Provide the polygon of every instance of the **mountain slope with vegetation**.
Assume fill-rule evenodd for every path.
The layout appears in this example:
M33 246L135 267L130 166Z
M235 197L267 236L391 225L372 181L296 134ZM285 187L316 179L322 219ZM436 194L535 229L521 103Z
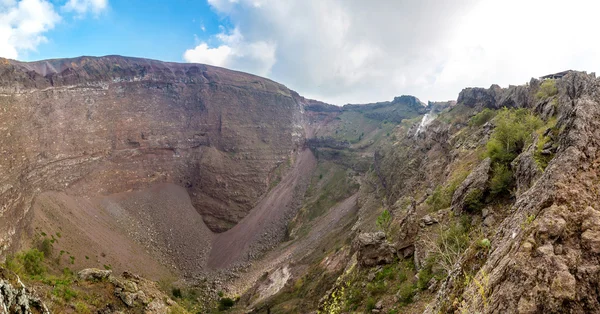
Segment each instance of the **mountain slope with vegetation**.
M87 312L183 313L187 312L274 313L583 313L600 311L597 288L600 221L597 190L600 101L600 81L592 74L574 71L559 79L533 80L521 86L464 89L455 101L424 104L412 96L399 96L388 102L338 107L305 98L275 82L241 73L202 65L165 63L156 61L112 56L22 63L8 60L0 65L0 122L5 134L0 168L7 170L0 184L3 206L0 212L0 249L4 263L0 275L0 305L14 308L20 299L30 312ZM18 291L23 299L13 298L5 291Z

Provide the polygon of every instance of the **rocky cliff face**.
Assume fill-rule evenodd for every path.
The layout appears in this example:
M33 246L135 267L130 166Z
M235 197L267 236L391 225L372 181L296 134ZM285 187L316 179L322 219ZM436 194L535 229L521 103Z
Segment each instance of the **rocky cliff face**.
M342 313L355 311L409 313L595 313L600 311L596 283L599 277L598 249L598 195L597 191L600 100L600 80L593 74L573 72L561 79L542 81L534 79L524 86L469 88L461 91L457 103L442 109L437 118L421 132L417 132L418 121L410 120L397 125L389 142L384 142L374 151L371 168L361 179L356 223L352 226L354 243L360 243L378 229L385 232L374 247L386 250L371 249L365 256L365 246L348 246L345 269L337 274L334 284L322 278L320 283L332 287L321 296L319 308L322 312ZM514 146L500 149L509 155L499 157L494 146L499 140ZM337 257L337 253L328 253L322 258L321 265Z
M5 250L22 226L35 195L46 190L66 191L71 194L92 196L139 189L157 182L172 182L186 187L196 208L213 231L225 231L244 217L269 187L274 169L292 157L304 140L300 99L295 93L272 81L247 74L198 64L178 64L115 56L98 58L86 57L25 63L0 59L0 128L2 132L0 166L0 251Z
M470 285L465 292L466 303L461 307L469 312L498 313L594 313L599 311L597 284L600 266L597 257L599 251L597 231L600 227L599 213L597 208L600 201L597 191L598 161L600 102L600 81L593 76L582 73L572 73L557 82L558 92L557 110L558 114L557 128L561 131L557 135L558 149L555 157L532 187L517 198L509 215L498 228L498 233L492 240L497 246L477 275L486 280L483 292L477 292L475 285Z

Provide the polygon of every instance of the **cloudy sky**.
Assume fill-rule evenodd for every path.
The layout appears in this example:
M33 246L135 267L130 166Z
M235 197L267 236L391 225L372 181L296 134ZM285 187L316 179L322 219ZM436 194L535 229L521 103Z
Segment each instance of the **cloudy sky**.
M592 0L370 0L81 0L0 0L0 56L28 61L50 58L116 54L151 58L169 61L206 63L265 76L284 84L305 96L337 104L369 102L393 99L395 95L412 94L425 101L455 99L462 87L521 84L534 77L567 69L600 71L600 41L596 35L600 24L600 1Z

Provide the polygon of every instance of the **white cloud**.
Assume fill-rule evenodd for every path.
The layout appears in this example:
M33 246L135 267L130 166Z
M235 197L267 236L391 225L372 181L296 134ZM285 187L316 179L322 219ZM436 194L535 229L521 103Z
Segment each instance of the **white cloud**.
M54 10L52 4L44 0L23 0L18 2L9 0L0 0L0 56L15 59L19 56L19 52L35 50L40 43L47 41L43 34L54 27L61 19L59 15Z
M230 33L220 33L215 36L222 44L214 48L210 48L206 42L201 42L195 48L186 50L184 54L184 58L187 62L202 63L250 72L260 75L265 76L269 75L272 67L275 62L275 56L276 46L270 43L263 41L250 42L245 40L237 28Z
M184 54L184 59L189 62L203 63L218 66L226 66L226 61L231 55L231 49L228 45L223 45L216 48L209 48L206 43L201 43L193 49L187 50Z
M103 11L108 8L108 0L70 0L62 7L68 12L74 12L81 16L85 15L86 13L91 12L96 15L100 14Z
M447 1L431 0L383 0L375 1L353 0L207 0L213 9L233 23L233 30L224 32L213 39L219 43L211 49L206 42L186 52L185 59L192 62L208 62L210 54L220 54L219 65L268 76L307 96L339 104L385 100L401 94L412 94L424 100L455 99L462 88L468 86L488 86L495 82L504 85L525 83L530 77L570 68L591 71L600 70L600 42L595 39L596 22L600 11L600 2L583 0L564 1L560 0L451 0Z

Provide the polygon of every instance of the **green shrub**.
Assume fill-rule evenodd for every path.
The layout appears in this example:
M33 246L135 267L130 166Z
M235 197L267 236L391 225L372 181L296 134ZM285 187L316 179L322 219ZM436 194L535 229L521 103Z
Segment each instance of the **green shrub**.
M467 194L464 199L464 206L468 211L472 211L472 212L480 210L483 206L483 191L479 189L474 189Z
M554 154L542 154L543 148L546 143L550 140L550 137L546 136L540 136L537 143L533 158L538 166L542 171L547 167L549 162L554 158Z
M542 121L537 117L525 109L508 109L504 108L497 115L495 119L495 128L487 145L487 152L493 163L501 163L506 164L511 162L531 140L532 133L542 125Z
M431 211L436 211L450 207L453 195L455 191L458 186L467 175L450 181L447 186L443 186L439 185L428 198L426 201L427 205L429 205Z
M478 242L480 248L487 250L489 250L491 247L491 241L489 239L485 238Z
M230 298L222 298L219 300L219 304L218 308L220 311L224 311L229 309L234 306L235 301Z
M403 304L407 304L411 303L416 292L414 286L409 282L403 282L400 286L397 294L399 299L397 300Z
M371 313L374 308L375 308L376 302L373 298L369 298L367 301L366 305L366 309L368 313Z
M513 175L509 165L518 155L531 141L533 132L540 128L543 124L540 119L525 109L505 109L499 112L495 119L495 128L487 144L487 155L491 158L493 166L493 173L490 182L490 190L492 195L508 194L513 184Z
M514 180L513 179L513 174L508 165L500 164L495 164L493 168L493 172L492 176L490 180L490 191L492 195L500 195L509 193Z
M22 260L23 266L27 274L31 276L39 276L44 274L46 270L43 264L44 257L44 253L36 249L32 249L22 254Z
M53 288L52 293L53 295L60 298L66 302L70 302L73 299L77 297L77 292L70 288L69 285L63 284L58 284Z
M386 279L390 280L394 280L396 277L396 270L394 264L390 264L382 268L382 270L377 273L375 277L375 281L382 281Z
M387 235L391 221L391 216L390 212L386 209L384 209L384 210L377 218L376 224L377 228L384 232Z
M424 290L428 288L428 284L430 280L434 277L434 274L432 270L433 262L433 260L428 260L430 261L426 261L426 263L422 269L418 272L417 288L420 290Z
M469 124L471 126L480 126L491 120L496 114L496 112L495 111L488 108L485 108L470 119Z
M173 297L176 298L180 298L182 297L182 293L180 288L174 288L176 287L172 288L171 292Z
M558 93L558 90L556 86L556 81L552 79L548 79L548 80L543 81L538 92L536 94L536 98L539 99L543 99L554 96Z
M50 257L52 254L53 249L52 244L50 239L46 238L43 238L45 239L41 241L38 246L40 251L43 253L44 253L44 257Z

